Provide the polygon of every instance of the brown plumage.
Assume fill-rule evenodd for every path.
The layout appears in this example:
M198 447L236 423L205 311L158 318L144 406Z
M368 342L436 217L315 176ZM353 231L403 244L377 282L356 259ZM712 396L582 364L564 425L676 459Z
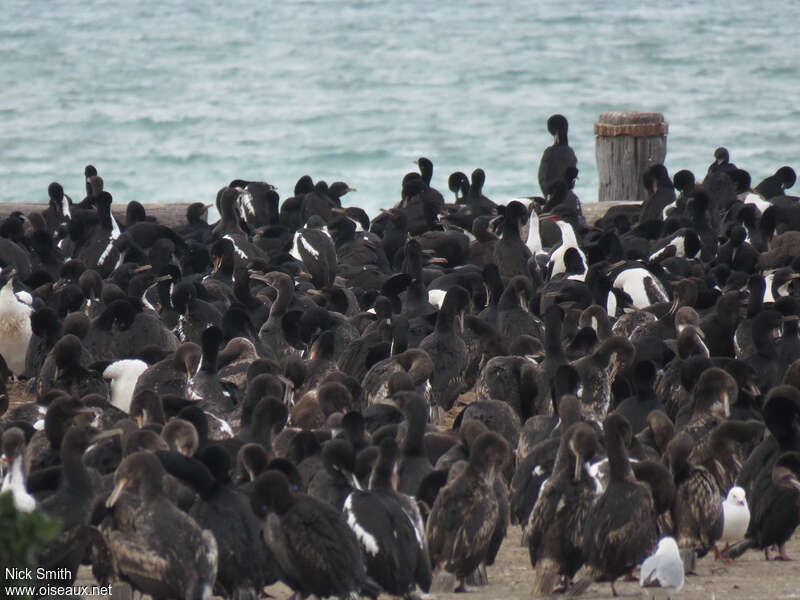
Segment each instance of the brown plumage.
M635 350L633 344L623 336L614 336L607 339L590 355L571 363L580 376L582 388L579 398L581 402L581 411L584 419L592 420L598 423L602 422L609 410L611 399L611 388L617 373L633 362L635 355Z
M610 466L610 477L608 485L589 513L584 536L586 561L594 575L604 575L610 579L612 592L615 596L614 580L629 573L651 553L657 544L656 515L652 495L649 487L635 479L628 459L627 446L632 436L630 425L622 416L613 413L604 420L605 444Z
M750 444L762 437L765 427L763 423L756 421L744 421L728 420L718 425L704 438L693 446L688 462L705 467L714 477L719 491L723 495L734 486L742 468L742 462L747 456L743 452L741 446Z
M534 596L548 596L554 591L559 575L571 580L583 562L583 541L585 521L595 499L595 484L583 465L593 457L599 442L596 432L586 423L576 423L562 436L553 473L544 483L530 517L527 528L529 553L532 565L536 570L534 581Z
M379 403L386 399L389 395L389 380L392 374L400 372L407 373L411 379L414 389L423 396L427 396L426 389L430 387L428 382L433 372L434 366L430 356L423 350L414 348L385 359L372 366L365 376L362 382L363 396L368 405Z
M714 367L703 371L693 389L694 404L692 414L689 421L682 431L687 434L697 443L711 432L719 424L730 416L730 406L736 402L738 395L738 385L732 376L722 369Z
M495 476L509 456L508 444L501 436L490 432L482 435L476 440L471 449L469 462L465 469L439 492L428 519L426 533L432 566L454 574L459 580L457 591L465 591L464 579L484 561L497 525L499 509L496 495L493 488Z
M704 556L721 536L723 527L722 498L714 476L705 468L690 462L689 457L693 447L693 439L681 434L671 442L668 448L667 455L677 488L672 511L674 526L674 535L679 548L692 550L699 557Z
M115 472L115 487L106 504L112 508L128 484L135 482L139 490L140 504L133 517L132 530L111 530L105 532L118 576L132 584L134 588L155 597L183 598L191 600L210 596L216 577L217 567L217 543L211 531L200 529L194 520L175 506L164 493L162 482L165 473L157 456L148 452L137 452L126 458Z

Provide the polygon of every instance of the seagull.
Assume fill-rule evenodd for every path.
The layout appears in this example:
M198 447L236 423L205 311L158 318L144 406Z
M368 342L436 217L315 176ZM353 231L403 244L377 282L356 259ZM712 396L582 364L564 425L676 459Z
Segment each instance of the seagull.
M715 545L715 551L716 559L724 558L725 562L732 562L727 553L730 543L736 542L744 538L749 525L750 517L750 513L746 498L746 494L744 489L738 486L734 486L729 491L726 498L722 503L723 513L723 532L719 542L725 542L725 548L720 552Z
M639 585L648 588L660 588L659 593L652 596L671 598L671 594L679 592L684 584L684 569L682 560L680 556L677 544L674 538L668 536L660 539L655 553L644 560L641 566Z

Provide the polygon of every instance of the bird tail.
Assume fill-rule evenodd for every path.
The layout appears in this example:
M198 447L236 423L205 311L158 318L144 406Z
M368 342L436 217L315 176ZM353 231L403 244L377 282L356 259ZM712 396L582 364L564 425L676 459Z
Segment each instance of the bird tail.
M572 598L577 597L583 594L599 576L599 574L596 569L588 565L583 565L578 571L574 578L574 582L569 587L565 594L564 598Z
M558 565L552 558L542 558L537 561L533 581L533 597L550 597L559 580Z
M366 576L364 581L362 585L361 594L375 600L376 600L383 590L381 586L374 580L370 577Z
M747 538L729 547L727 554L731 559L735 559L742 555L748 550L754 547L755 543L753 539Z

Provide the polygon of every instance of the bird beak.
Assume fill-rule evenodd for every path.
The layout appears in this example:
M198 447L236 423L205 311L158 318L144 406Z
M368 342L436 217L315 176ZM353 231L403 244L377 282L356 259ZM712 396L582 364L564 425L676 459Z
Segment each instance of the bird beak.
M574 481L579 481L581 477L581 473L583 469L583 464L580 455L576 453L575 456L575 462Z
M295 387L292 380L282 375L278 375L278 379L285 384L283 402L288 407L293 407L295 403L294 402L294 391Z
M723 404L724 414L726 418L730 418L730 408L729 397L726 391L724 394L723 392Z
M356 477L355 474L350 471L344 470L343 473L349 482L350 482L354 489L361 491L363 489L360 483Z
M678 307L679 301L677 297L675 297L670 307L670 309L668 314L673 315L677 309Z
M123 430L118 428L113 429L100 432L90 438L90 443L95 443L102 440L117 436L123 435Z
M129 481L127 478L122 478L116 483L112 492L108 498L106 502L106 507L111 508L115 505L127 485L128 485Z
M399 409L399 407L396 401L389 397L387 397L376 403L379 404L390 406Z
M271 280L264 274L259 272L253 271L248 271L249 278L255 280L260 281L271 287L275 287L271 284Z

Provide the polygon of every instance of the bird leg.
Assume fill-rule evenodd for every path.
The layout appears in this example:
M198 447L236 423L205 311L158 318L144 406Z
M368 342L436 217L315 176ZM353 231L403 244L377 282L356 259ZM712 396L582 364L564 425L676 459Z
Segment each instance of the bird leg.
M732 565L734 561L733 560L729 555L729 551L730 549L729 544L730 543L726 542L725 547L721 552L721 555L726 565ZM716 551L716 547L715 545L715 549Z
M465 578L467 585L474 586L484 586L488 585L488 577L487 577L485 565L481 564L471 573Z
M610 582L611 590L612 590L612 594L614 597L618 597L619 595L615 588L614 582L613 578Z
M459 585L454 589L454 593L465 593L469 591L465 582L465 578L461 577L458 578L459 581Z
M785 543L778 546L779 554L777 558L775 560L787 561L791 561L792 560L788 555L786 552Z
M480 585L484 586L488 586L488 575L486 565L482 563L478 569L480 577L480 581L481 581Z

